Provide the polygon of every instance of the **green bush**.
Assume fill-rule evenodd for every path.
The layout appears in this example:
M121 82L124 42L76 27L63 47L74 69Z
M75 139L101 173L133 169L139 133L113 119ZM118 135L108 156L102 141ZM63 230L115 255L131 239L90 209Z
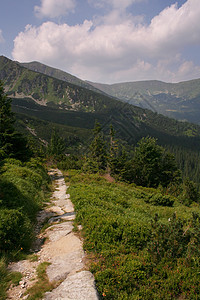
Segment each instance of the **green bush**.
M193 201L194 202L199 202L200 195L199 194L196 184L188 179L185 179L182 186L182 192L180 193L179 200L186 205L191 205Z
M31 244L32 228L30 221L26 215L21 211L14 209L1 209L0 212L0 251L10 251L17 250L21 248L27 250Z
M2 254L5 250L8 254L11 252L13 253L22 248L27 251L32 241L33 225L37 211L41 208L42 204L45 199L45 192L49 178L43 166L35 160L33 159L26 163L21 163L20 161L13 159L6 159L2 162L0 170L1 174L0 181L0 250Z
M161 193L157 193L155 194L149 195L149 197L144 200L146 201L144 202L149 203L153 205L164 206L169 206L169 207L173 206L174 202L174 200L171 196L167 195L162 195Z

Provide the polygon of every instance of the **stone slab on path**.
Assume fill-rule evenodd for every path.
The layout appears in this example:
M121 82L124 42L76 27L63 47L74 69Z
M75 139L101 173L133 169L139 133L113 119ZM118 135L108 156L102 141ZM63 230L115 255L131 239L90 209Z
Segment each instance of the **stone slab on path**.
M82 271L75 274L69 276L55 289L50 293L46 293L45 298L43 299L48 300L62 300L60 299L69 300L92 300L99 299L96 290L93 275L88 271Z
M85 256L83 249L82 241L77 237L73 231L73 225L72 221L75 217L74 207L70 199L70 195L66 193L68 188L65 184L64 178L59 170L56 171L59 177L55 182L57 186L56 190L52 195L54 206L48 210L57 211L57 216L53 216L49 221L50 223L59 220L66 221L62 223L54 225L48 230L46 232L49 241L40 251L41 260L50 262L51 264L47 269L47 274L50 282L61 280L64 280L57 288L52 291L45 294L44 299L55 299L91 300L95 300L99 299L95 286L94 276L88 271L84 270L85 266L83 260Z

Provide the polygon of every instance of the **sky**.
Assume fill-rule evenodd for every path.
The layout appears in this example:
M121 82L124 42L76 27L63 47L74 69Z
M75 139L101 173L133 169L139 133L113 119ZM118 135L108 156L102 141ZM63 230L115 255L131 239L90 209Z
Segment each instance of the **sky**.
M1 0L0 19L0 54L17 61L22 62L38 61L53 67L63 70L84 80L111 84L121 82L147 80L159 80L167 82L177 82L200 78L200 0L67 0Z

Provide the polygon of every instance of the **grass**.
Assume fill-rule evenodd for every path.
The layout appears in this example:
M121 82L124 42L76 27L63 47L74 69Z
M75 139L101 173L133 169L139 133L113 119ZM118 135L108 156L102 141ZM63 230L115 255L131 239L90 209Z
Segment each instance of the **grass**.
M54 284L49 282L48 277L46 273L46 268L51 264L47 262L44 262L40 264L39 265L37 268L37 282L31 287L26 291L26 293L28 296L28 298L26 299L31 300L42 299L43 296L45 292L50 291L56 286Z
M26 259L31 260L29 261L34 262L38 261L38 255L36 254L29 254Z
M17 285L18 285L22 277L22 274L19 272L9 272L7 269L7 264L5 256L0 259L0 299L2 300L6 300L7 298L7 296L6 292L10 285L10 284Z
M89 267L94 274L99 294L106 299L174 299L178 298L187 299L198 299L200 274L199 269L200 262L199 243L200 238L198 218L196 226L192 214L200 212L199 204L193 204L189 207L182 205L176 198L173 207L153 205L144 201L151 195L160 192L154 189L148 189L122 183L110 183L98 175L81 174L80 172L70 171L66 179L71 181L69 191L71 199L75 206L76 216L75 225L83 225L84 248L94 260Z
M6 262L5 258L1 258L0 261L0 299L4 300L5 298L6 300L6 291L9 285L9 280L8 273L7 269Z
M8 277L13 285L19 285L20 280L21 282L22 276L23 276L21 272L13 272L9 273Z

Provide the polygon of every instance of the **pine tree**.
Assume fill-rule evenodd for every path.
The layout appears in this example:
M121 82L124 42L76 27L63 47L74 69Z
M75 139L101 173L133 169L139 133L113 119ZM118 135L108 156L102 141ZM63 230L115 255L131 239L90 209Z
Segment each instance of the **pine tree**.
M12 99L8 98L4 91L3 84L0 80L0 158L11 157L13 157L24 160L30 155L29 151L27 147L26 141L21 134L16 131L15 130L13 125L14 125L15 120L13 112L11 110L11 105Z
M108 163L107 157L107 153L106 146L103 135L101 126L97 121L93 130L94 134L94 138L92 142L89 147L89 153L87 158L86 159L86 163L84 167L85 170L93 172L96 172L104 170L105 171L107 167L107 161Z
M50 155L52 155L59 156L64 154L66 149L65 142L63 138L59 136L58 132L54 129L52 133L50 142L47 150Z
M14 129L13 130L13 125L15 121L14 119L14 115L11 111L11 99L7 97L4 91L3 85L1 81L0 82L0 157L4 157L11 150L12 146L10 139L13 133Z
M164 148L158 145L156 139L151 137L147 137L141 139L135 149L134 157L132 161L132 179L137 185L153 187L157 187L160 184L166 186L171 183L171 182L180 178L180 172L178 169L173 155L168 152L166 152Z

